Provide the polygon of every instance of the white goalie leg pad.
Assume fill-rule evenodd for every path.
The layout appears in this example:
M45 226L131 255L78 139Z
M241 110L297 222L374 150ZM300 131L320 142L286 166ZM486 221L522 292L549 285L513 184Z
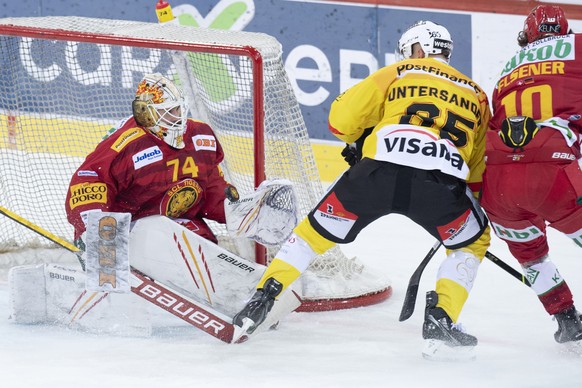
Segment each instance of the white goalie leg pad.
M531 285L531 288L535 291L538 296L546 293L555 287L563 283L564 281L557 268L551 261L547 255L543 259L535 264L528 266L524 266L523 269L526 277Z
M243 196L236 202L225 201L226 226L229 233L232 237L246 237L268 246L276 246L285 241L291 234L298 221L296 199L292 183L287 180L280 179L276 180L264 181L252 194Z
M15 323L24 324L32 324L43 323L47 321L47 312L46 293L44 264L38 265L30 265L18 266L11 268L8 274L9 296L9 310L10 317Z
M425 359L433 361L447 361L451 362L472 361L476 359L476 346L458 346L454 347L447 345L444 341L433 339L425 339L422 354Z
M150 321L149 304L131 294L115 294L104 292L88 292L85 288L86 273L72 266L53 264L41 264L43 265L14 267L9 278L11 316L15 323L24 324L48 324L67 327L71 329L94 333L104 333L116 335L149 336L152 330Z
M205 239L166 217L160 216L151 216L136 221L130 235L130 262L132 267L171 289L189 298L207 305L231 318L244 307L256 290L256 286L266 268L264 265L249 261ZM289 298L289 303L278 303L281 307L287 306L279 315L288 314L300 305L299 299L286 291L284 299Z

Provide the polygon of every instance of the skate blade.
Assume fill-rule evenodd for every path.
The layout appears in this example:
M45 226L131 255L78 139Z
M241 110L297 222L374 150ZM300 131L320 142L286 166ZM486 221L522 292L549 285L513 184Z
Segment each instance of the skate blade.
M578 357L582 357L582 340L577 340L579 341L572 341L561 344L562 350L565 354L572 355Z
M452 347L448 345L443 341L434 339L426 339L424 345L422 352L423 357L428 360L435 361L460 362L476 360L476 351L475 346L458 346Z
M235 324L233 325L234 329L233 337L231 343L240 343L244 342L248 340L251 333L249 333L249 329L254 326L254 322L249 318L244 318L242 327Z

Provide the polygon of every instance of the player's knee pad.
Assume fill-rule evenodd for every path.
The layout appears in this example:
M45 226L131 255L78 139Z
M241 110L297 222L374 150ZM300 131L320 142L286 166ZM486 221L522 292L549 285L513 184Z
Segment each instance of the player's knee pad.
M443 262L439 268L437 276L438 279L448 279L460 285L468 292L469 294L473 286L477 273L480 261L476 256L468 252L459 250L455 250L448 254L447 258Z

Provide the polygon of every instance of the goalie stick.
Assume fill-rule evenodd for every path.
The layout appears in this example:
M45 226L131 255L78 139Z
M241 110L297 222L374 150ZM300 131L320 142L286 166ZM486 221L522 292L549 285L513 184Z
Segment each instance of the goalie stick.
M249 338L242 329L232 324L227 317L207 306L197 303L186 298L158 283L153 279L131 268L131 291L142 298L165 310L195 327L227 343L240 343L245 341ZM81 250L72 244L37 225L21 217L17 214L0 205L0 213L45 238L73 253L77 253Z
M437 241L414 272L409 281L404 300L401 313L399 319L400 322L407 320L413 314L421 275L428 263L442 244L441 242ZM507 272L512 276L530 288L531 285L525 276L503 261L495 255L488 251L484 256L499 267Z
M74 253L81 251L77 247L63 239L40 227L41 226L36 225L21 217L17 214L9 210L2 206L0 206L0 212L7 217L27 228L32 231L68 250ZM80 264L83 270L85 270L84 264L79 256L77 256Z

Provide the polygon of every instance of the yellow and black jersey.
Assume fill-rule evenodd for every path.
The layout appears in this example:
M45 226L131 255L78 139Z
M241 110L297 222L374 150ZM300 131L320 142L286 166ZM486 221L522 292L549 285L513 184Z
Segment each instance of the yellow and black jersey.
M360 137L366 128L373 128L371 135L366 138L363 149L363 157L429 170L437 169L466 181L474 192L479 192L484 168L485 134L491 114L486 94L474 81L442 61L432 58L404 60L380 69L336 98L331 106L329 118L329 130L345 143L352 143Z

